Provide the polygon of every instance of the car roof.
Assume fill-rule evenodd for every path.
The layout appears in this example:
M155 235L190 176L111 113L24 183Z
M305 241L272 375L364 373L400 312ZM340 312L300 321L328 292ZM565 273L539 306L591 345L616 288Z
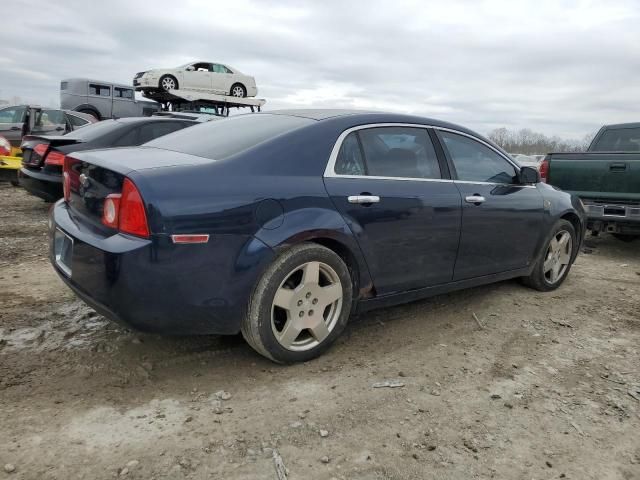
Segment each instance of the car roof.
M177 121L175 120L197 123L196 119L190 118L177 118L173 117L151 116L145 116L143 117L126 117L115 119L113 120L119 123L127 124L134 123L142 123L150 121Z
M287 115L300 117L318 121L332 121L348 118L353 125L358 125L370 123L404 123L447 128L470 134L476 137L486 140L483 136L462 126L452 123L427 117L398 113L349 109L285 109L263 112L265 114Z
M628 128L640 128L640 122L633 122L629 123L624 123L616 124L604 125L604 129Z

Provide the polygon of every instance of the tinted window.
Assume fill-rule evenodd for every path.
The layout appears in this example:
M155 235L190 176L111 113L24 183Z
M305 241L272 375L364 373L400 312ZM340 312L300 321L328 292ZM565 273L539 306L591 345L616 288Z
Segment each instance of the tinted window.
M199 71L213 71L212 68L212 64L208 63L195 63L197 64L193 64L193 66L194 70Z
M67 114L67 118L73 127L79 127L87 125L90 122L78 116Z
M620 129L605 130L591 150L594 151L640 151L640 128L624 128Z
M67 81L63 81L62 83L61 81L61 90L66 90L68 87L68 83Z
M111 90L109 86L102 85L96 84L89 84L89 94L92 95L100 96L104 96L108 97L111 96Z
M335 173L342 175L366 175L366 172L362 155L357 135L355 132L351 132L344 140L340 148L334 169Z
M440 170L435 151L427 130L423 128L401 127L380 127L357 131L360 139L364 153L365 167L368 175L386 177L423 178L440 178Z
M26 109L26 107L9 107L0 110L0 123L22 123L24 120Z
M200 124L171 134L148 143L149 146L186 153L212 159L224 159L253 147L265 141L293 130L314 123L311 119L284 115L264 114L248 114Z
M507 160L485 145L468 137L447 132L440 132L455 168L458 180L509 184L516 183L516 170Z
M114 97L117 98L133 99L134 98L134 94L132 89L130 89L115 87L114 90Z
M110 133L122 127L124 125L116 120L105 120L95 123L89 124L82 128L71 132L66 135L66 137L83 141L92 141L102 136Z
M139 140L140 144L146 143L157 138L183 128L187 125L180 122L162 121L154 122L148 123L140 127Z

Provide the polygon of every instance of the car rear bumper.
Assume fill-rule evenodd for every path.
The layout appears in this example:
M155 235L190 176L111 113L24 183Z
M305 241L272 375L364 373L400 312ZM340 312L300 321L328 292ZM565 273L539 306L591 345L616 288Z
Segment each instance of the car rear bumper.
M622 204L613 202L599 203L585 203L584 207L587 217L587 225L589 229L614 233L640 233L640 205L636 205Z
M30 193L43 199L49 202L53 202L59 199L63 196L62 181L62 176L36 171L23 167L18 172L18 184Z
M272 250L254 237L225 235L204 244L174 245L166 234L146 239L120 234L106 237L96 228L79 218L61 200L52 208L50 227L50 261L62 280L83 300L103 315L117 322L141 331L170 334L237 334L252 290L263 267L273 256ZM73 242L71 251L62 262L56 250L55 232L61 232Z

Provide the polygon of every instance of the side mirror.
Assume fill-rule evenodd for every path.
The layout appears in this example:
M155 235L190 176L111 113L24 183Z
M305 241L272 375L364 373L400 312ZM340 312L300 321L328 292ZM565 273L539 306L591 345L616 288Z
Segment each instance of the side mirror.
M525 166L521 167L519 177L520 183L525 184L535 184L540 182L541 180L540 174L538 170L532 167Z
M184 69L187 71L193 71L195 70L193 66L188 66Z

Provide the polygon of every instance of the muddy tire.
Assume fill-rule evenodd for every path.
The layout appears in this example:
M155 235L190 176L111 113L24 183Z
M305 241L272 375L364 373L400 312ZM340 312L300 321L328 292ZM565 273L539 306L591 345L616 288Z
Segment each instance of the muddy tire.
M339 256L327 248L313 243L307 243L294 246L281 253L265 271L252 293L247 314L241 326L242 333L247 342L260 354L278 363L291 363L307 361L320 355L328 349L345 328L351 311L353 293L351 277L347 266Z
M540 255L533 268L531 275L522 278L523 284L540 291L549 291L554 290L562 284L567 276L578 252L579 245L575 229L571 223L560 218L556 223L549 235L546 239Z

